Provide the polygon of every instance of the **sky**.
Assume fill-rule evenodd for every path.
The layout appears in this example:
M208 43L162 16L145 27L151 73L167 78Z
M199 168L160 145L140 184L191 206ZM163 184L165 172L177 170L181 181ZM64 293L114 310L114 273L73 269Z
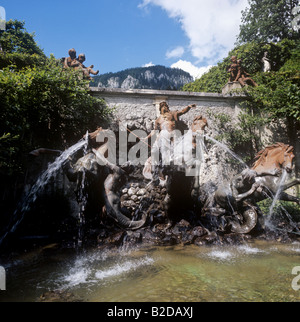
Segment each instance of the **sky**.
M52 53L56 58L67 57L69 48L76 48L77 54L84 53L86 57L85 65L91 65L102 74L110 72L116 72L129 68L156 65L181 68L196 78L223 59L234 46L241 22L241 11L246 9L248 0L95 0L77 1L53 0L49 1L41 0L0 0L0 6L5 9L6 20L15 19L25 22L25 26L28 32L35 32L35 40L48 57Z

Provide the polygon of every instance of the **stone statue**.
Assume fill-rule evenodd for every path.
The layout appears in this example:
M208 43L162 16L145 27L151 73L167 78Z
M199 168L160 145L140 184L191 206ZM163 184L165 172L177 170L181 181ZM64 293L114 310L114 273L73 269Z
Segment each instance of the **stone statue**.
M277 143L267 147L257 154L255 163L251 169L245 169L242 173L237 175L227 182L223 182L214 193L213 200L208 197L203 209L204 213L212 213L216 216L227 213L232 214L237 218L241 216L244 222L242 225L237 222L230 222L231 226L231 231L238 233L249 233L257 225L259 209L256 203L269 198L273 198L281 185L278 200L294 202L300 205L300 198L290 195L284 191L300 183L300 179L295 179L287 183L281 183L283 172L291 173L293 168L293 160L295 156L293 152L293 147L282 143Z
M199 132L203 132L206 127L208 126L208 122L206 118L201 115L199 115L194 118L191 128L193 133Z
M89 67L84 66L83 64L86 59L85 54L80 54L77 59L76 56L76 50L73 48L69 50L69 57L65 58L64 61L64 68L75 68L73 69L82 71L84 80L85 79L91 79L90 74L95 75L99 74L99 70L95 71L93 70L94 66L92 65Z
M152 156L157 156L155 161L151 157L151 163L148 159L148 166L152 163L152 172L156 173L155 169L159 162L158 157L161 151L162 163L169 163L171 154L172 146L176 140L180 133L180 131L175 131L180 129L180 116L181 116L189 112L191 108L195 108L197 106L194 104L190 105L179 111L171 111L166 101L160 102L160 116L156 119L154 129L147 137L142 140L146 140L153 136L153 135L158 134L152 148L151 153ZM146 177L152 177L147 175Z
M142 227L145 223L148 215L143 212L141 220L134 220L125 216L122 212L120 203L121 189L126 183L130 175L135 168L128 162L120 167L111 163L105 156L109 143L97 143L97 136L100 132L110 131L99 128L94 132L89 134L89 150L91 151L76 161L70 158L63 164L63 170L70 182L76 182L75 192L77 201L80 206L80 215L85 216L91 211L91 215L101 209L110 217L114 220L119 227L126 229L136 230Z
M69 57L65 58L64 61L64 68L69 68L74 67L79 65L76 59L76 51L73 47L72 49L70 49L68 53L69 53Z
M268 52L265 52L263 58L262 57L263 68L263 72L267 72L271 71L271 64L269 59L267 58Z
M79 65L74 68L78 70L80 70L80 68L83 72L84 78L89 79L91 79L90 74L95 75L97 75L99 72L99 70L95 71L93 70L94 66L95 65L92 65L89 67L84 66L83 63L86 59L85 54L80 54L78 57L77 61L79 62Z
M227 84L223 87L222 92L223 96L227 94L231 91L237 89L243 88L244 86L251 85L255 87L259 86L258 85L250 76L245 70L242 65L242 61L240 58L238 61L237 56L232 56L231 59L231 63L227 70L230 74L230 76Z
M238 61L237 56L232 56L231 59L231 64L227 70L230 74L229 83L235 82L239 82L242 87L243 87L249 84L255 87L258 86L255 82L245 70L242 65L242 61L240 58Z
M231 59L231 64L227 70L230 74L229 81L227 82L237 82L238 80L238 69L237 56L232 56Z
M237 61L238 69L237 80L241 85L243 87L249 84L255 87L257 87L258 86L256 82L251 78L249 73L246 72L242 65L242 60L240 59L238 60Z
M156 119L155 123L154 131L150 133L146 139L150 138L155 132L153 132L156 131L166 131L170 133L175 130L180 129L179 123L180 121L179 117L189 112L191 108L195 108L197 106L194 104L190 105L186 107L180 111L170 111L169 107L166 101L164 101L160 103L160 116Z

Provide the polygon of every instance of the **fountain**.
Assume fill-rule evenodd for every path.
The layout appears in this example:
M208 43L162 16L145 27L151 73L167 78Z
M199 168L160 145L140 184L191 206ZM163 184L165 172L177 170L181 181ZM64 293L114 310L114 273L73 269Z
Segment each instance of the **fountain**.
M99 128L93 132L86 132L82 139L63 152L53 150L58 156L30 187L12 214L8 223L0 233L0 246L4 251L0 258L0 267L7 271L7 293L0 293L12 299L50 301L177 301L258 300L271 299L298 300L286 290L286 281L291 279L292 266L299 260L300 244L300 224L290 213L286 205L276 206L282 201L300 204L300 199L284 191L300 183L300 179L287 180L293 169L293 147L282 143L274 143L258 152L252 166L247 165L239 155L230 149L228 145L216 139L218 133L210 130L206 117L195 114L204 108L191 104L180 110L170 109L166 100L159 104L160 114L155 121L153 130L149 135L151 122L149 113L146 121L142 113L137 112L142 121L126 123L131 118L125 115L117 130L114 123L107 129ZM54 218L62 237L52 236L44 241L36 240L27 248L24 241L28 235L22 234L34 220L34 208L55 182L63 178L65 198L72 199L73 209L60 208L54 199L53 207L62 218ZM233 55L228 84L222 89L225 97L234 88L257 85L243 67L242 61ZM80 54L77 58L75 49L70 49L70 56L62 60L65 69L72 68L79 71L83 79L90 79L90 75L99 74L93 68L84 66L85 54ZM11 249L17 244L22 244L21 256L11 256ZM267 239L294 242L289 244L266 244ZM37 157L48 149L39 149L30 153ZM180 119L192 114L193 118L190 124ZM67 235L62 225L71 225L71 233ZM263 207L264 200L269 203L267 212ZM39 231L38 223L31 231ZM140 125L147 129L147 133L140 129ZM13 245L9 248L11 239L15 239ZM66 224L64 218L73 219Z
M258 153L252 169L225 144L206 133L208 122L202 115L196 116L189 128L179 120L180 116L197 107L193 104L181 110L171 112L166 102L161 102L160 107L161 114L156 121L154 131L148 134L138 129L134 130L125 129L138 141L133 145L129 137L124 147L124 129L119 128L119 132L100 128L94 132L85 134L84 138L61 154L38 179L14 213L6 230L1 234L0 245L9 234L15 232L43 189L47 186L58 170L63 169L65 175L75 188L73 194L78 205L76 245L81 246L90 239L90 231L94 232L95 243L99 245L138 243L175 244L179 243L196 244L225 241L235 235L237 239L265 232L265 228L276 231L276 224L273 228L272 216L277 200L285 200L299 203L299 199L289 195L283 191L299 183L299 179L286 183L287 175L292 171L293 147L280 143L269 146ZM272 200L268 215L264 215L257 203L268 198ZM235 161L235 167L226 161L225 155ZM292 217L284 210L287 220L292 223ZM299 232L296 222L290 231ZM79 150L83 150L80 157L74 157ZM151 145L147 141L151 138Z
M16 277L10 272L8 296L14 299L23 297L18 292L19 287L30 290L26 296L29 300L48 301L134 301L179 300L186 301L248 299L291 298L284 290L283 278L272 275L278 285L276 296L258 280L259 292L250 287L257 277L256 268L265 273L264 262L270 261L273 266L275 258L286 269L296 261L299 250L299 243L292 244L279 255L277 250L263 243L264 239L272 238L296 241L300 234L298 224L284 207L280 206L282 214L279 222L274 214L278 200L285 200L299 203L299 199L287 194L285 190L300 183L299 178L286 183L292 168L293 148L282 143L268 146L257 154L254 165L250 167L224 143L205 133L207 124L199 115L193 127L185 132L169 133L168 159L159 153L159 164L151 164L151 155L142 156L148 143L140 139L135 146L118 147L119 133L106 129L99 128L94 132L85 134L84 138L61 154L39 177L13 215L10 224L1 236L0 244L12 233L18 230L34 204L60 170L69 181L74 183L69 187L77 204L76 227L72 240L68 245L72 250L52 244L38 249L37 253L20 260L20 271ZM263 214L259 203L266 199L271 203L268 213ZM147 160L146 165L131 159L125 162L132 151L136 151L138 160ZM10 271L18 271L17 264L4 264L0 259L0 264ZM30 275L38 286L33 291L26 279ZM141 137L141 131L130 130L131 134ZM244 280L246 291L239 283L239 279ZM218 294L208 290L218 286ZM264 273L264 281L271 277ZM165 292L166 284L172 291ZM234 162L227 162L229 156ZM37 275L36 264L40 269Z
M271 206L269 212L268 217L267 217L265 222L268 227L268 228L273 229L275 228L276 229L272 224L271 222L271 218L273 214L274 208L279 199L279 197L281 193L288 174L287 171L283 170L281 178L275 195L273 198Z
M55 161L48 166L47 170L42 173L37 180L35 184L31 187L29 191L24 198L17 207L13 214L7 227L5 227L5 231L1 234L0 239L0 246L3 241L9 234L14 232L22 221L24 217L36 200L41 192L46 187L49 182L56 174L61 169L63 165L71 156L84 147L87 147L87 140L81 140L75 144L62 153L57 157Z

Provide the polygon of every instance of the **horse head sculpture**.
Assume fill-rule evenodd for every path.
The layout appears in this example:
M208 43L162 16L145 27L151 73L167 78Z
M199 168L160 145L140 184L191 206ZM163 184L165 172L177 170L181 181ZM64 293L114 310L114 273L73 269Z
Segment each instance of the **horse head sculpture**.
M295 179L287 183L284 183L280 186L282 177L284 172L291 173L293 168L293 161L295 156L293 152L294 148L292 146L281 143L276 143L276 144L269 146L257 153L256 157L256 161L251 169L257 172L256 182L267 189L262 193L255 192L253 196L257 201L260 201L266 199L266 197L274 197L279 188L280 188L281 192L279 195L279 200L296 202L296 203L300 204L300 199L296 197L290 195L284 192L286 190L300 183L300 179Z
M252 168L254 170L259 174L257 175L263 174L267 174L274 175L282 173L283 169L287 171L288 173L292 172L293 166L293 160L295 156L293 152L294 149L293 146L287 145L283 143L278 143L268 146L264 149L258 152L256 156L256 160Z
M282 143L276 143L258 152L255 158L256 160L252 168L245 170L230 181L225 183L218 188L214 196L214 204L207 209L214 212L215 214L235 213L242 215L242 224L233 223L231 230L238 233L247 233L254 229L257 223L259 209L255 203L268 198L273 198L280 189L278 199L281 200L295 202L300 204L300 199L283 192L296 184L300 184L300 179L295 179L288 183L282 183L282 175L284 171L291 173L293 166L293 160L294 158L293 147Z

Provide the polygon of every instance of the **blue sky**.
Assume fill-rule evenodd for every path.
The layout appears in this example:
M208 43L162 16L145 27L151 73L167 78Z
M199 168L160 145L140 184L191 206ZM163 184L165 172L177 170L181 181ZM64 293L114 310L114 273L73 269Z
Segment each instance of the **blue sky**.
M86 53L86 65L94 64L96 69L100 69L100 73L115 72L128 68L152 64L183 68L195 76L204 71L207 67L215 64L227 55L228 51L232 49L238 32L241 19L241 11L247 6L247 0L121 0L95 0L77 1L53 0L49 1L39 0L0 0L0 6L4 7L6 14L6 20L13 19L24 20L26 28L29 32L35 32L35 39L48 56L52 53L58 58L67 56L70 48L74 47L78 53Z

